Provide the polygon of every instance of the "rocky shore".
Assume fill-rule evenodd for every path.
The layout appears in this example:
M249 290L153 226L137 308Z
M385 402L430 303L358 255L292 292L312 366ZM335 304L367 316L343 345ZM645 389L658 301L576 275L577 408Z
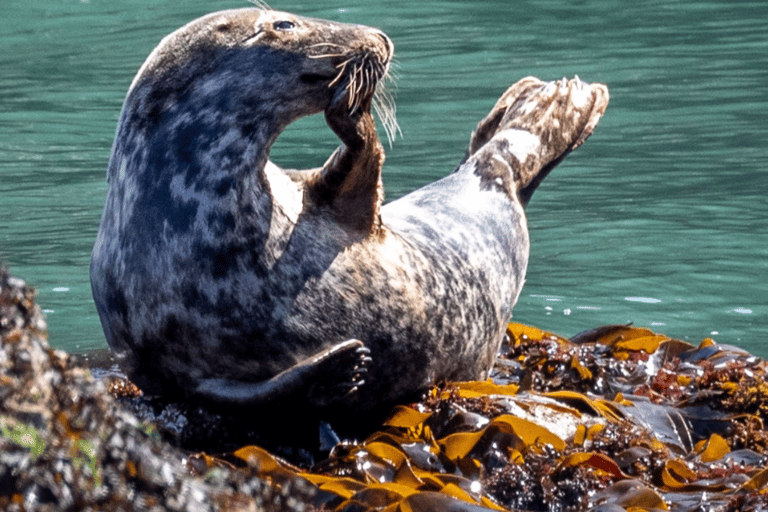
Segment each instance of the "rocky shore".
M310 503L313 489L299 479L281 486L270 485L256 476L223 468L195 476L188 454L163 440L154 426L143 422L119 404L108 391L109 381L94 379L89 370L75 365L71 356L48 346L45 320L34 300L34 291L0 268L0 428L0 509L7 511L71 511L104 510L114 511L305 510L304 504Z
M12 511L139 510L203 511L212 510L437 510L468 511L493 510L598 511L643 510L765 510L768 506L768 429L768 384L765 361L741 350L704 340L699 347L633 326L605 326L568 339L531 327L513 323L491 379L485 382L447 383L430 391L420 402L397 407L383 424L361 440L341 442L322 457L292 452L294 465L247 441L211 456L211 437L236 431L240 438L258 439L260 417L241 425L193 406L151 403L127 380L81 366L77 359L48 345L45 320L34 300L34 291L0 267L0 509Z

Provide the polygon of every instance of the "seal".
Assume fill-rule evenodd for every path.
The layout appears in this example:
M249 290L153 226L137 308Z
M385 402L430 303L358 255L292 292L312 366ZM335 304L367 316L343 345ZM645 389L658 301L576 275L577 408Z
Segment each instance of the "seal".
M608 103L607 88L577 79L545 83L533 78L522 79L507 90L473 133L465 158L451 175L384 206L381 173L384 157L372 113L393 54L393 42L380 30L253 8L212 13L181 28L162 41L139 70L124 103L108 169L108 192L91 262L92 293L110 347L130 361L132 379L147 392L223 405L263 406L281 404L364 411L376 404L397 402L441 380L477 379L487 377L524 280L529 244L524 208L537 186L552 168L591 134ZM300 117L322 112L341 144L322 168L303 171L281 169L268 160L270 147L286 126Z

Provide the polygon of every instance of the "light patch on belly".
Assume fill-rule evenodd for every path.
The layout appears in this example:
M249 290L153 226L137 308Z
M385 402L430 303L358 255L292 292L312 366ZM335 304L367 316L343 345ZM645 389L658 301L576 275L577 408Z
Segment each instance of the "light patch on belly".
M541 146L541 142L539 137L526 130L514 128L504 130L496 134L493 139L505 139L508 143L508 147L507 151L521 163L526 161L529 156L537 156Z
M289 178L284 171L269 160L263 169L269 185L272 199L272 212L268 237L262 257L265 264L268 268L272 267L282 255L286 248L294 227L303 209L303 194L298 185Z
M265 174L270 185L271 194L273 199L273 208L278 207L282 212L292 223L296 223L303 209L303 194L297 183L290 179L286 173L272 162L268 161L264 169Z

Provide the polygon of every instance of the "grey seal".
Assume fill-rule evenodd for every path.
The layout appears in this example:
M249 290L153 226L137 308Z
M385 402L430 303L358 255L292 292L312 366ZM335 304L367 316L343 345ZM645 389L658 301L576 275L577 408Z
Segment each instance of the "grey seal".
M533 78L522 79L507 90L472 135L466 155L454 173L384 206L381 176L384 155L371 111L393 55L393 43L378 29L301 17L277 11L250 8L215 13L198 19L166 37L151 54L132 83L123 106L108 168L108 192L90 267L93 296L110 347L130 361L132 379L147 392L226 405L299 404L367 410L375 404L396 402L441 380L479 379L487 376L524 281L529 245L524 206L548 172L591 134L608 103L607 87L577 79L545 83ZM268 160L270 148L282 130L297 118L322 112L342 143L322 168L303 171L280 169Z

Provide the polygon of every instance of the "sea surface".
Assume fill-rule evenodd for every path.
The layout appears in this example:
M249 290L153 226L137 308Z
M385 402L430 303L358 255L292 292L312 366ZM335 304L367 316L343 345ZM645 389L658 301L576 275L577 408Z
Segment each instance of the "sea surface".
M583 80L603 82L610 87L611 105L593 137L548 176L527 208L532 246L526 286L514 311L514 319L569 336L599 325L632 322L696 344L707 336L768 358L768 3L761 1L641 1L575 0L515 1L274 0L271 7L313 17L377 26L390 35L396 45L397 111L401 134L389 148L383 179L390 200L451 172L463 155L470 133L508 85L529 74L548 80L578 74ZM240 0L3 0L3 22L0 26L0 259L17 275L39 290L39 301L48 316L51 343L75 352L106 346L89 290L88 265L106 190L105 171L122 101L135 72L158 41L177 27L210 11L249 5ZM298 122L281 137L273 151L273 161L288 167L320 166L338 143L320 116Z

